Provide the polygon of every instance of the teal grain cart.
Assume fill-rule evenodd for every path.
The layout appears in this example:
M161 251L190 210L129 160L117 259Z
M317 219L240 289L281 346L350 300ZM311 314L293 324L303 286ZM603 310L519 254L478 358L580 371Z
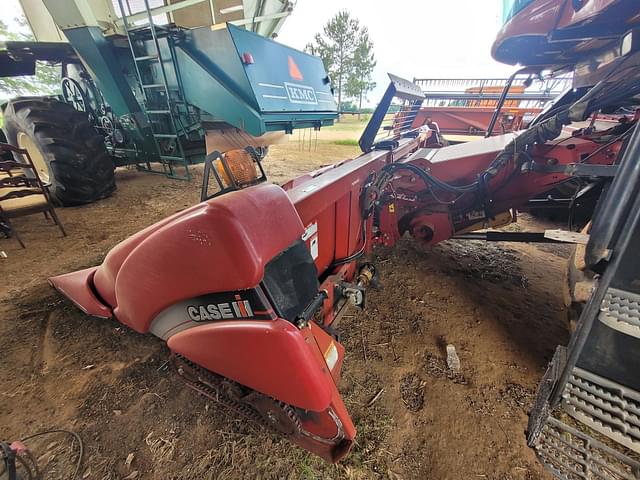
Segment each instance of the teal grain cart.
M34 75L37 60L61 64L61 95L57 97L19 97L3 105L4 128L8 141L28 150L56 200L63 205L86 203L108 196L115 190L114 167L127 165L181 179L190 179L189 165L202 161L207 151L223 152L250 146L263 155L267 147L298 128L317 128L331 124L338 114L329 79L320 59L272 41L293 6L292 1L276 0L20 0L37 42L6 42L0 53L0 76Z

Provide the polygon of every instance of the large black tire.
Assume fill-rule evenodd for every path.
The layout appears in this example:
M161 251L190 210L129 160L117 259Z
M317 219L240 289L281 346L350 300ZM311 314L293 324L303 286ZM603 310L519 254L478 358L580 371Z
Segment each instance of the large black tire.
M3 106L4 127L9 143L27 148L33 158L40 152L40 161L35 163L44 178L50 185L50 191L54 200L61 205L68 206L89 203L110 196L115 190L114 164L106 149L104 139L90 123L85 113L76 111L71 105L49 97L20 97L10 101ZM35 148L38 152L31 152Z

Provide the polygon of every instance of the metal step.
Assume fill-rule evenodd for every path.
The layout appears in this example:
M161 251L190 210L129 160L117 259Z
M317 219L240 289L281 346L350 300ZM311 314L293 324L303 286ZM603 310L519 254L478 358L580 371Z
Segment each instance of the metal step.
M611 328L636 338L640 338L640 295L624 290L613 288L609 288L606 293L600 308L599 320L606 325Z
M163 84L142 84L142 88L147 88L151 89L152 88L165 88L165 85Z
M178 135L174 134L169 134L155 133L152 135L156 138L178 138Z
M160 155L160 159L169 161L174 162L184 162L185 160L185 158L177 156L174 156Z
M133 37L141 37L144 39L151 39L153 34L152 35L150 24L146 24L130 28L127 33ZM171 32L160 25L154 24L155 33L158 38L163 38Z
M169 110L147 110L145 111L149 114L169 114L172 112Z
M147 55L143 56L135 57L135 60L139 62L139 61L154 60L158 60L158 56L156 55Z
M558 479L569 480L640 480L640 462L609 447L605 444L553 417L549 416L534 447L537 455L544 466L552 472Z
M640 393L634 390L594 374L578 367L575 367L562 395L562 404L565 411L570 415L590 428L610 438L635 452L640 453Z

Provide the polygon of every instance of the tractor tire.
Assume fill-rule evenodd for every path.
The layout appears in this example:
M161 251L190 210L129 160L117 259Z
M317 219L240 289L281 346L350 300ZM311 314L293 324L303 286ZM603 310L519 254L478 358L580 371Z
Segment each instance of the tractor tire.
M3 106L4 128L9 143L25 149L29 152L42 181L50 185L49 190L54 201L63 207L93 202L107 197L115 191L114 164L105 146L104 139L90 123L85 113L77 111L69 104L47 97L20 97L11 100Z

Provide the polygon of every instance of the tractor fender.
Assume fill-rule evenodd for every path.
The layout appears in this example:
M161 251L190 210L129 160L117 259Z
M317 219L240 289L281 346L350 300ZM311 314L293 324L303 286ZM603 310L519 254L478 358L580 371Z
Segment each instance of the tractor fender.
M285 319L263 321L239 320L210 323L188 329L171 336L167 342L172 351L209 370L281 401L306 410L321 412L329 407L337 390L334 381L310 328L299 329Z

